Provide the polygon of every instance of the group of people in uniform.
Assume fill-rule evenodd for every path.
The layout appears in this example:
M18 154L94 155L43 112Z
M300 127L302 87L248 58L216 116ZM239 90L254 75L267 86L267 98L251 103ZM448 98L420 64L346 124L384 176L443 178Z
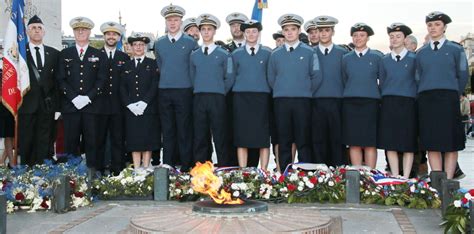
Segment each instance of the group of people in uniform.
M110 21L101 25L105 43L102 49L90 47L89 38L94 23L86 17L76 17L70 21L76 44L60 52L43 44L44 26L36 15L28 23L28 62L30 70L31 90L27 93L20 115L20 153L27 164L37 163L48 155L46 136L51 134L55 107L60 108L64 122L65 152L79 156L80 142L83 141L88 167L103 170L106 136L110 136L112 155L112 171L117 172L124 167L127 153L131 154L135 168L148 167L154 152L163 148L162 163L174 166L179 165L182 171L187 171L197 162L203 162L211 159L214 143L218 166L258 166L267 170L271 143L276 156L277 170L282 171L295 160L296 150L299 162L322 163L333 166L348 164L375 167L378 148L386 150L393 175L399 176L398 153L403 153L403 176L408 178L415 151L426 149L432 170L437 171L446 170L449 179L453 177L459 150L464 149L464 136L460 119L459 97L467 83L468 71L467 61L462 47L446 39L445 32L452 19L442 12L431 12L425 19L430 41L415 53L405 47L406 38L413 32L406 24L398 23L389 24L387 31L391 52L385 55L368 47L367 43L374 32L366 23L355 23L350 30L354 50L335 44L332 40L338 20L334 17L322 15L306 22L297 14L285 14L277 19L282 31L272 34L278 46L272 49L259 43L263 24L240 13L232 13L225 19L230 27L233 40L228 44L217 43L214 37L220 26L220 20L211 14L202 14L198 17L184 20L185 10L176 4L162 8L161 14L165 19L167 33L154 42L154 59L144 56L149 38L139 34L128 37L132 52L131 57L115 47L124 30L120 24ZM301 37L302 26L307 33L306 39Z

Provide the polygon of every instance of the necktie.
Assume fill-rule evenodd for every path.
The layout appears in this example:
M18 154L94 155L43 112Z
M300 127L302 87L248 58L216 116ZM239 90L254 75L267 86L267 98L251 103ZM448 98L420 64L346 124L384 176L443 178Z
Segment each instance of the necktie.
M291 52L295 49L292 47L290 47L289 50Z
M242 43L238 43L238 47L241 47Z
M84 49L82 48L80 48L80 55L79 53L80 60L82 60L84 55Z
M399 55L394 56L396 57L396 61L399 62L401 58L401 56Z
M36 46L37 47L34 47L36 51L36 66L39 72L41 72L42 68L42 63L43 65L41 58L40 52L39 50L40 48Z
M439 48L438 49L439 41L435 41L434 43L433 41L434 47L434 51L437 51Z
M137 58L136 61L136 67L137 69L141 61L141 58Z
M210 48L206 47L204 49L204 55L208 55L208 49Z
M324 55L328 55L329 51L328 47L327 49L326 47L325 50Z
M172 43L175 43L176 41L173 37L171 40Z
M250 48L251 52L251 56L254 56L255 54L255 48L253 47Z
M112 60L113 58L112 51L109 51L109 59Z
M364 55L361 53L359 53L359 57L362 57Z

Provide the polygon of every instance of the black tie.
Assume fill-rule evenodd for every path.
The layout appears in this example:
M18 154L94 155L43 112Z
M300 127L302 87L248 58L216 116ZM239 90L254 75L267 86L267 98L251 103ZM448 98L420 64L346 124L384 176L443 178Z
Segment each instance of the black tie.
M238 43L238 47L241 47L242 43Z
M173 37L171 40L172 43L175 43L176 41Z
M208 55L208 49L210 48L206 47L204 49L204 55Z
M401 58L401 56L399 55L394 56L396 57L396 61L399 62Z
M112 60L113 58L112 51L109 51L109 59Z
M40 48L36 46L37 47L34 47L36 51L36 63L38 71L41 72L42 68L42 62L40 52L39 50Z
M362 57L364 55L361 53L359 53L359 57Z
M255 54L255 48L253 47L250 48L251 52L251 56L254 56Z
M295 49L292 47L290 47L289 50L291 52Z
M136 66L136 68L138 68L139 64L140 66L141 58L137 58L136 61L137 61Z
M434 51L436 51L440 48L438 48L439 41L435 41L433 42L434 46Z
M327 48L325 48L325 52L324 55L328 55L329 51L329 49Z

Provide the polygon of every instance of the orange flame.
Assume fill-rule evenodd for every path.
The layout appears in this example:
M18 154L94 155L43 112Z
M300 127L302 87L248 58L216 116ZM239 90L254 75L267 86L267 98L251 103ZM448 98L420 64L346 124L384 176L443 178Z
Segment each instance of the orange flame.
M217 204L242 204L245 202L239 198L233 199L230 193L227 192L223 189L221 189L221 183L218 177L214 173L214 168L212 162L207 161L207 162L203 164L199 162L197 162L195 167L191 171L190 173L192 177L191 182L193 190L204 194L208 194Z

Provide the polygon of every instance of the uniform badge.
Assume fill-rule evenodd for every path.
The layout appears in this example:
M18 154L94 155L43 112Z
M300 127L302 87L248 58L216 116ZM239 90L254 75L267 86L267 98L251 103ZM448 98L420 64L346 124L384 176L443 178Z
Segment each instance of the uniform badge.
M304 58L305 57L300 57L300 60L303 60Z
M90 62L94 62L92 63L97 62L99 61L99 58L97 57L92 57L88 58L89 63Z
M263 60L262 61L261 59L260 64L263 64Z
M182 49L185 49L185 46L183 46Z
M369 65L372 66L372 62L369 62Z
M64 59L66 63L67 62L68 63L72 61L74 59Z

